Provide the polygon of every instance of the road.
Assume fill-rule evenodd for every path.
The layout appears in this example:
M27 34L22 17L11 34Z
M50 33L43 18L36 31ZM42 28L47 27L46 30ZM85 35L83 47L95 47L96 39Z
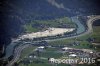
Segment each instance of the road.
M92 17L87 21L87 25L88 27L87 31L82 33L78 35L69 37L56 39L50 40L45 40L48 41L53 41L57 40L66 39L74 38L86 35L92 32L93 32L92 25L94 21L100 19L100 15L94 17ZM13 60L9 62L7 66L12 66L19 58L22 50L25 48L29 47L31 45L26 44L21 46L20 46L16 48L14 52L14 56Z
M20 57L20 53L21 55L22 50L32 45L26 44L25 45L21 45L17 47L14 51L14 57L9 63L7 66L12 66Z

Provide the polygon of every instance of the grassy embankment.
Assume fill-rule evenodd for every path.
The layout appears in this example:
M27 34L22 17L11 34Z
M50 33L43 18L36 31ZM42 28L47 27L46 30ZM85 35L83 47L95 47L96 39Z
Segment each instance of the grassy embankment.
M94 38L95 43L96 42L100 42L100 26L93 26L93 33L83 36L76 38L71 39L67 39L56 41L49 42L50 45L64 45L76 48L81 48L90 49L94 49L95 46L92 46L90 41L89 43L87 40L89 38ZM70 45L72 44L76 41L77 41L81 44L74 46Z
M70 27L76 27L75 23L72 22L70 18L66 17L61 18L57 19L59 18L55 19L49 20L35 20L26 24L23 26L25 30L25 32L30 32L28 33L32 32L36 32L44 29L44 30L48 28L49 27L57 27L55 28L60 27L65 27L63 26Z
M23 50L21 53L20 59L22 59L26 57L36 49L36 47L32 46L24 49Z
M48 65L48 66L52 66L52 64L48 62L48 58L59 58L63 56L63 53L61 53L59 52L60 49L59 48L46 48L44 51L44 52L40 52L39 55L38 59L32 59L33 61L31 63L28 64L28 66L47 66ZM58 64L58 66L70 66L66 64ZM26 66L26 64L23 63L19 63L19 66ZM38 56L36 52L33 52L35 54L35 56ZM26 55L26 49L24 51ZM46 58L46 59L42 59L42 58ZM27 60L30 58L27 58ZM28 57L27 55L26 57ZM55 65L54 63L53 65ZM41 58L41 57L43 57ZM29 53L29 52L28 52ZM23 56L23 55L22 55ZM25 55L24 55L25 56Z

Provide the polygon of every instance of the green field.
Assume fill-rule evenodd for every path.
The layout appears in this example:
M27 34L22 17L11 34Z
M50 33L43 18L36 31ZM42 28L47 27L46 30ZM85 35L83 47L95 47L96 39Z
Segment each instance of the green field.
M48 63L48 61L43 60L42 59L43 63L31 63L27 65L21 64L18 66L57 66L55 65L60 66L70 66L72 65L64 64L54 64Z
M44 30L47 29L48 27L56 27L57 28L57 27L62 27L63 26L63 27L66 26L66 27L76 27L75 23L73 23L70 18L67 17L59 18L59 19L52 19L52 20L35 20L28 23L22 26L24 27L25 30L25 32L36 32L41 30ZM63 26L64 25L64 26Z
M21 53L20 59L22 59L26 57L31 53L33 52L36 47L32 46L31 47L25 48Z
M53 57L53 58L59 58L62 57L64 55L61 52L59 52L59 48L46 48L44 51L44 52L41 52L39 53L39 57L37 59L31 59L34 60L32 62L28 64L28 66L51 66L56 64L52 64L48 62L48 58L52 58ZM33 48L31 47L29 48L29 51L31 51L31 52L28 52L28 54L26 54L27 53L26 50L28 50L28 48L25 49L25 50L24 49L21 56L25 56L28 57L29 54L32 53L33 50ZM18 62L19 63L19 66L27 66L27 64L24 64L24 63L19 63L20 61ZM58 64L58 66L70 66L66 64ZM36 53L36 52L33 52L35 55L38 56ZM42 58L46 58L46 59L42 59ZM24 61L24 58L23 58ZM41 57L43 57L41 58ZM31 49L30 48L31 48Z
M42 52L40 52L40 54L37 59L33 58L32 60L31 58L32 62L27 62L31 59L29 59L27 54L26 58L27 56L27 61L22 62L18 62L19 66L72 66L68 64L60 64L50 63L48 60L48 58L58 58L56 59L61 58L63 57L63 53L59 52L60 48L47 48ZM88 66L95 66L95 65L81 64L76 66L85 66L83 65ZM23 51L26 52L26 49ZM32 48L31 51L33 50ZM31 53L30 51L29 54ZM37 56L36 53L35 55ZM33 53L35 53L34 51ZM24 58L23 60L25 60ZM24 54L24 56L25 56L25 55ZM42 59L43 58L45 59Z
M69 40L69 42L66 38L66 40L57 41L49 42L50 45L55 46L66 46L74 48L83 49L81 48L87 49L93 49L93 47L91 48L91 44L87 41L81 41ZM78 42L79 45L74 45L75 42Z
M51 57L56 58L60 58L62 55L62 53L57 52L60 50L56 48L53 50L52 49L54 48L51 48L51 51L50 49L45 51L41 53L40 54L41 57L49 58L53 58Z
M58 40L60 41L56 40L58 41L47 42L51 45L54 46L68 46L69 47L83 49L81 48L90 49L94 50L94 46L95 47L99 47L95 49L97 51L99 51L100 50L99 46L92 45L92 43L87 41L88 38L95 38L96 43L97 42L100 41L100 34L99 29L100 31L100 26L93 26L93 33L91 33L91 34L76 38L70 39ZM47 58L52 58L50 57L56 58L60 58L64 55L61 53L59 53L59 48L45 48L47 49L43 52L40 52L40 54L38 58L39 59L33 59L35 60L27 65L22 63L19 63L19 66L55 66L56 64L53 64L49 63ZM31 48L24 49L21 55L21 59L22 57L23 59L29 55L31 52L32 54L33 49L35 49L35 47L29 47ZM85 66L83 65L88 66L95 66L95 65L81 64L77 65L78 66ZM62 64L58 64L56 65L59 66L70 66L72 65ZM77 43L78 41L79 45L72 45L76 42ZM41 57L45 58L47 59L41 59ZM38 64L37 62L38 60Z
M94 26L93 29L94 32L92 33L91 37L95 38L95 42L100 42L100 26Z

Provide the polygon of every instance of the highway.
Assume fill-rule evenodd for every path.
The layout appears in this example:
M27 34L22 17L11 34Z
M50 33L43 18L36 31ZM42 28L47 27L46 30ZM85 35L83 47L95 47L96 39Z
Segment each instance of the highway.
M87 20L87 24L88 28L87 31L84 32L80 34L73 36L64 38L60 38L51 40L45 40L48 41L53 41L57 40L66 39L74 38L86 35L91 33L92 31L93 33L92 25L94 21L100 19L100 15L96 15L98 16L91 16L93 17L89 16L91 17ZM14 59L13 57L12 61L9 62L7 66L12 66L19 58L22 50L32 45L26 44L25 45L21 45L16 48L15 47L14 55Z
M6 65L8 66L12 66L20 57L20 53L21 55L22 50L32 45L28 44L24 44L26 45L21 45L17 47L14 51L14 57L9 63L9 64Z

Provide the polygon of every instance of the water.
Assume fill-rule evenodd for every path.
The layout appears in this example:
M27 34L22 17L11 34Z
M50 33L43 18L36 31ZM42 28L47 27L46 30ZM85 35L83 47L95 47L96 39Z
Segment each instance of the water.
M15 47L17 44L18 43L12 43L8 45L6 49L6 50L5 54L6 52L5 58L7 58L11 56L12 54L13 56L13 51Z
M85 30L85 28L83 24L81 24L81 22L77 19L76 15L75 17L71 17L72 20L75 24L76 22L76 24L78 27L76 33L79 34L83 33ZM11 43L11 44L7 46L6 50L6 54L5 58L6 58L12 55L13 53L13 51L14 47L18 44L16 43Z
M11 38L16 35L16 32L18 36L20 31L21 30L18 30L22 28L19 28L20 23L19 24L18 23L19 22L23 23L24 23L23 21L27 19L25 18L29 19L30 21L25 21L25 22L26 23L32 21L31 20L38 19L45 19L45 18L47 19L47 16L51 16L49 17L48 18L49 19L53 19L54 17L57 18L63 16L67 16L80 15L80 13L87 16L87 15L100 14L99 0L55 0L58 2L56 3L61 3L63 4L65 8L69 8L70 9L70 13L68 12L65 11L67 10L56 8L58 7L53 6L45 0L29 0L31 1L27 0L5 0L7 1L3 0L6 2L1 2L0 4L5 6L1 6L1 10L0 11L3 15L2 14L1 18L4 22L3 21L4 25L3 27L6 28L7 34L8 36L10 32L10 37ZM79 34L83 32L84 32L85 28L77 19L78 18L74 17L71 19L76 23L78 27L77 34ZM7 53L6 54L7 56L11 54L12 52L11 48L12 50L16 44L12 45L14 44L12 43L9 45L8 46L6 50ZM22 18L20 22L19 19L18 18L12 19L14 18L10 18L13 16L18 16ZM9 38L9 37L6 36L5 38ZM8 16L12 15L11 16L11 17ZM16 25L18 24L19 25L18 26ZM69 5L72 4L74 5ZM6 22L6 26L5 24ZM41 17L42 16L44 17ZM2 26L1 27L2 29Z
M74 23L76 23L77 27L78 25L76 33L79 34L83 33L85 30L85 28L83 24L81 24L81 23L78 19L77 17L73 17L71 18Z

